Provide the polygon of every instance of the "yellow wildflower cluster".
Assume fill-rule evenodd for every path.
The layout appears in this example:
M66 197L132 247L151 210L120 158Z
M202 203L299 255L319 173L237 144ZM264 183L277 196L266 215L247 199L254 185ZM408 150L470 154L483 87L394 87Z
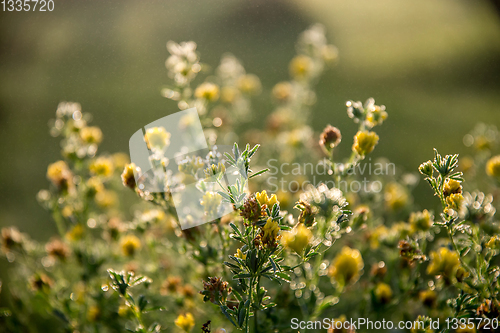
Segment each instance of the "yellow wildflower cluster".
M121 239L120 244L122 251L125 256L130 257L134 255L139 248L140 250L141 244L139 238L134 235L126 235Z
M445 184L443 188L443 194L447 205L446 212L450 209L457 211L461 208L464 198L462 194L462 186L460 182L456 180L452 179L448 179Z
M437 299L437 295L435 291L430 289L426 290L424 290L419 293L419 298L422 303L426 306L431 308L435 306L436 304Z
M292 96L293 88L292 84L288 82L281 82L279 83L278 83L273 87L272 92L273 97L279 101L286 101Z
M47 173L47 177L54 185L60 189L67 189L71 186L72 182L72 174L66 162L62 161L58 161L53 163L48 166Z
M201 84L201 85L197 87L194 94L196 98L203 99L204 99L211 102L217 101L219 97L219 86L213 83L207 82L206 82Z
M192 314L190 313L185 313L187 314L183 314L179 315L175 321L175 325L181 329L185 332L189 333L191 331L195 324L194 318Z
M222 197L217 193L209 191L204 194L202 199L201 204L204 208L204 209L208 216L213 216L217 214L220 205L222 201Z
M500 155L499 155L492 157L487 163L486 168L486 172L489 176L500 179Z
M364 266L364 263L361 254L358 250L350 248L351 247L344 246L341 251L334 259L330 267L329 275L337 280L341 285L345 285L356 282L360 278L360 273Z
M274 205L275 204L279 203L277 199L276 194L273 194L269 197L267 194L266 190L263 190L262 192L254 194L257 200L261 206L265 205L270 209L272 209Z
M131 163L126 165L121 175L121 179L124 186L134 189L136 185L135 177L134 172L138 171L137 170L137 166L133 163Z
M144 138L147 145L148 149L162 150L169 146L171 134L164 129L166 128L160 127L147 128Z
M434 222L433 221L433 217L428 210L425 210L421 212L414 212L410 214L409 222L411 227L411 232L414 233L421 231L428 231L432 226Z
M369 131L358 131L354 138L354 143L351 149L361 156L364 156L372 152L379 140L379 136L375 132Z
M295 228L288 232L283 233L282 238L282 242L283 246L290 249L294 251L299 255L302 256L304 250L311 241L313 236L311 231L300 222Z
M223 163L219 162L217 165L213 164L212 164L207 168L204 170L205 176L206 179L210 178L214 176L222 176L224 173L226 169Z
M441 247L436 251L432 251L430 255L431 260L429 265L427 269L427 273L431 275L441 275L448 279L452 279L456 276L459 266L460 268L459 254L456 252L451 250L446 247Z
M80 137L85 143L92 144L99 144L102 140L102 132L99 127L94 126L90 126L88 127L84 127L79 131Z
M237 83L239 90L245 93L249 94L254 95L259 93L261 89L261 84L260 80L256 75L252 74L248 74L244 75L239 78Z
M402 185L398 183L393 182L386 185L384 196L385 202L388 208L394 211L396 211L402 208L407 204L409 199L408 194L406 190Z
M291 60L289 67L290 74L293 78L298 79L303 79L308 77L312 74L313 68L313 62L311 58L307 56L303 55L299 55L297 56Z
M187 174L196 174L196 172L200 169L204 167L204 163L201 157L197 156L188 157L183 160L179 163L178 168L179 171L184 173Z
M374 291L374 294L376 299L378 303L385 304L389 303L391 301L393 294L391 287L388 284L381 282L379 283L378 283Z
M381 125L386 118L387 120L388 114L385 110L385 106L384 105L380 106L376 105L373 105L369 111L366 118L367 123L370 128L371 128L377 125Z
M92 161L92 162L89 167L90 172L95 175L104 177L108 177L112 175L114 170L113 162L111 158L105 157L100 157Z
M272 248L277 246L277 241L282 237L278 235L280 228L278 222L273 220L272 218L268 218L266 224L262 227L261 232L259 235L260 236L260 240L264 246L269 247L267 248Z

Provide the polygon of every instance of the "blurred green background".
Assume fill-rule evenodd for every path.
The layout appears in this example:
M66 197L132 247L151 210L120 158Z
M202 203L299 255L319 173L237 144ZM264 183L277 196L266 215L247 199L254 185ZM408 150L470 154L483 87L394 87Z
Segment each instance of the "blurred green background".
M242 60L248 72L257 74L262 81L266 98L257 104L253 127L263 126L258 120L273 110L268 92L276 82L287 79L289 61L293 56L296 36L314 22L326 25L328 40L340 48L340 63L323 76L318 89L318 101L311 121L315 130L320 131L328 123L341 128L346 137L354 135L354 126L345 113L345 100L363 100L372 96L381 104L386 104L390 118L378 131L382 139L374 155L384 156L408 170L414 170L422 161L431 157L434 146L444 153L463 152L462 137L479 121L500 125L500 19L490 2L474 0L314 0L300 1L242 0L100 1L56 1L54 12L34 13L17 12L0 14L0 184L0 226L15 225L37 239L46 239L56 230L48 215L37 203L35 197L39 189L47 187L46 166L59 158L58 139L50 137L47 125L60 101L76 101L82 104L83 110L94 115L93 124L101 127L105 136L101 151L128 151L128 139L139 127L177 110L175 103L159 96L161 87L169 81L164 63L168 55L165 45L167 41L195 40L203 62L216 67L223 52L231 52Z

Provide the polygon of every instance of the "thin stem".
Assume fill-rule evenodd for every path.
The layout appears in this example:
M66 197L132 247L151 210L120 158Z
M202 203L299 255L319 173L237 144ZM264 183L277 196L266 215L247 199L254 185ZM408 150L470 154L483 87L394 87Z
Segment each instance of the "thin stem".
M246 312L245 325L245 331L246 333L250 333L249 321L251 305L252 301L252 293L254 282L254 277L252 277L250 281L250 284L247 298L248 302L249 300Z
M447 227L446 227L449 238L454 249L459 255L459 260L461 264L471 275L475 276L474 272L472 270L464 261L456 243L454 240L451 229L451 226L447 225Z
M258 321L257 316L260 306L260 302L259 302L258 306L259 307L254 309L254 333L257 333L258 331ZM257 282L256 289L257 295L259 294L260 286L260 274L257 278Z

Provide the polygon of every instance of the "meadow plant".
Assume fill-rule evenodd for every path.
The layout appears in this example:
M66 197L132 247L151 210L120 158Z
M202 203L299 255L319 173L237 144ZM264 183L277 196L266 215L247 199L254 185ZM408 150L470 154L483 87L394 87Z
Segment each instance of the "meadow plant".
M39 203L50 212L59 232L46 243L36 242L13 226L1 230L1 252L12 268L2 291L10 305L0 310L0 328L7 332L162 332L363 332L367 329L348 324L350 318L422 321L426 326L411 332L492 332L497 328L500 309L498 280L500 243L494 198L500 191L500 155L495 156L499 135L495 127L481 125L465 136L464 142L474 153L459 165L459 155L442 155L435 149L433 158L417 167L438 199L439 208L418 209L412 194L420 176L415 172L359 174L353 171L366 163L381 139L375 130L389 118L385 107L370 97L366 102L346 101L347 115L359 128L349 136L333 126L337 115L325 120L325 131L316 135L307 121L317 97L313 90L321 74L338 60L338 50L326 40L323 27L316 24L300 35L296 54L289 63L290 79L276 84L269 92L276 108L267 115L265 129L247 129L254 114L251 102L265 90L257 76L247 73L237 58L226 53L212 75L200 80L210 67L201 62L195 42L168 43L167 71L173 82L162 90L162 96L175 101L181 111L196 107L209 147L207 154L180 158L177 169L162 173L171 161L164 153L176 138L162 126L146 129L144 136L155 171L146 174L123 153L100 153L98 148L105 136L78 103L60 103L49 133L61 139L61 159L47 166L48 189L38 192ZM328 170L323 184L316 184L290 191L265 188L270 176L265 165L270 158L282 163L304 163L316 159ZM202 216L190 215L191 227L180 226L173 195L176 189L194 182L199 193ZM349 192L327 184L365 182L371 186ZM306 175L289 173L277 175L287 181L304 182ZM226 184L222 177L227 170L237 170L235 182ZM339 157L338 145L352 145L349 156ZM160 184L164 191L148 191L148 184ZM187 128L193 121L186 117L177 126ZM305 325L296 330L292 324L297 317ZM313 326L327 317L331 326ZM220 150L221 145L231 145L231 151ZM201 218L208 218L211 223L196 223ZM386 159L378 159L380 166L390 163ZM438 328L430 324L440 318ZM345 324L340 331L334 323ZM491 195L478 191L484 187Z

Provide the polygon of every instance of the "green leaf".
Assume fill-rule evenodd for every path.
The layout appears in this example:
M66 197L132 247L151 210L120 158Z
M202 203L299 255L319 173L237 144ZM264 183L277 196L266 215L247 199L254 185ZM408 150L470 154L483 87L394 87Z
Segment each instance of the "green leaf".
M248 178L249 179L256 177L263 174L268 171L270 170L267 168L265 169L264 169L255 173L251 174Z
M143 312L148 303L148 301L144 295L140 295L138 299L138 305L140 312Z
M251 278L252 276L252 274L246 273L239 273L241 274L237 274L233 276L233 279L240 279Z
M247 309L245 305L244 307L244 302L242 301L240 301L238 309L239 310L238 317L238 321L239 327L241 327L243 326L246 315L246 311Z
M277 276L286 282L290 282L290 276L287 274L283 272L277 272L276 275Z
M224 305L221 305L220 307L221 311L229 320L235 327L239 327L233 320L232 318L227 311L228 309L228 307Z

